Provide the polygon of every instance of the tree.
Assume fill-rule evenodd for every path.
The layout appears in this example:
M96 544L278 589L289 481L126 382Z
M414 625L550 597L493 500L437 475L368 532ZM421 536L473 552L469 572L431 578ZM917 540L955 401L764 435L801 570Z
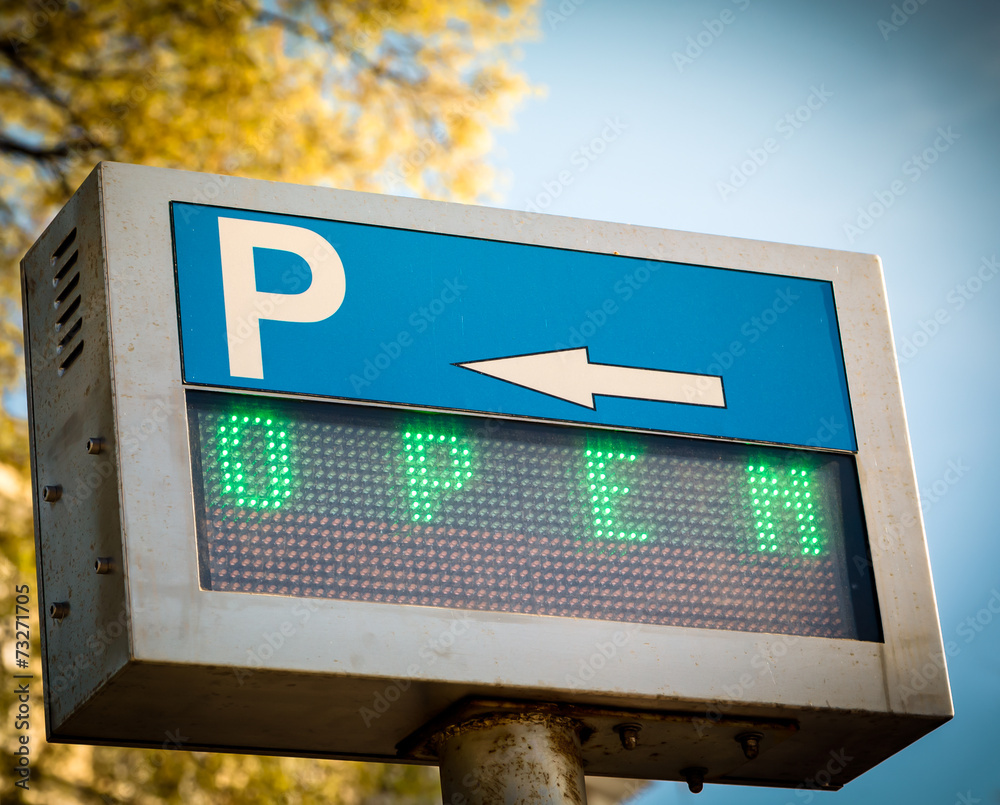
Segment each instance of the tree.
M270 179L465 201L488 198L497 177L486 161L493 128L507 123L514 106L532 89L508 64L514 45L537 31L535 0L215 0L209 4L175 0L24 0L3 4L0 17L0 384L6 395L21 393L18 259L99 159ZM41 734L41 701L34 689L31 790L10 786L14 697L6 685L0 692L0 757L4 802L172 802L199 803L432 801L437 796L434 770L276 758L46 745ZM29 583L36 607L25 426L0 410L0 585L0 665L10 668L15 585ZM35 627L31 651L37 679L39 650Z

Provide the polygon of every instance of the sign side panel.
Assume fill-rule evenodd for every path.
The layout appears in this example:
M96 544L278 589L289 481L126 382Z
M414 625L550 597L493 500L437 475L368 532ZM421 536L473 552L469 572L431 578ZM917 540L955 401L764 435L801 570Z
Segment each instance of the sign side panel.
M871 568L865 556L853 557L858 567L870 570L876 579L884 633L886 694L892 711L951 717L953 709L929 560L893 342L881 265L877 257L862 255L845 256L836 288L847 368L855 394L855 414L859 442L858 469L868 526Z
M32 444L37 562L41 579L40 618L44 643L46 716L49 735L58 736L63 722L128 661L127 612L125 606L112 395L109 365L99 174L94 171L23 260L27 366ZM108 558L115 572L99 576L94 570L97 557ZM69 608L64 618L51 617L48 608L59 603ZM41 500L44 487L59 488L53 503ZM89 440L102 440L99 452L87 452Z

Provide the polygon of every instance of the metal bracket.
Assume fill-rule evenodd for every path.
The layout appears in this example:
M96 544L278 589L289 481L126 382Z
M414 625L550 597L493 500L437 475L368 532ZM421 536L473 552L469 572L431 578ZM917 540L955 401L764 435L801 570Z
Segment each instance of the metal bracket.
M797 721L789 719L706 718L703 712L654 712L526 701L468 698L457 703L409 735L396 746L400 758L429 762L437 762L437 737L451 726L487 716L500 717L529 712L571 719L579 724L584 771L588 774L609 775L610 761L615 755L628 751L646 778L688 782L690 769L704 769L703 782L727 781L731 777L748 775L754 759L749 759L744 747L748 735L755 735L758 757L795 734L799 728Z

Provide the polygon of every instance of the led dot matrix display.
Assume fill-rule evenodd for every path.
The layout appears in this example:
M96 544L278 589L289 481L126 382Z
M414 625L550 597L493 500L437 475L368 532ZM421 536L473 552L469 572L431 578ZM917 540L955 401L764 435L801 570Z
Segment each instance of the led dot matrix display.
M630 622L877 640L880 634L871 579L865 575L867 551L853 459L848 455L374 408L189 391L202 587L217 590L563 616Z

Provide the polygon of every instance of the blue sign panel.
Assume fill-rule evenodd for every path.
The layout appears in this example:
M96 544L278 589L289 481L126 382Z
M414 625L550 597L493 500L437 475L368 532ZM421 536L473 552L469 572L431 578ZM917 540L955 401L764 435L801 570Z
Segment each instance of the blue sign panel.
M185 382L192 384L279 392L834 449L857 449L831 285L823 281L326 220L174 202L172 210Z

